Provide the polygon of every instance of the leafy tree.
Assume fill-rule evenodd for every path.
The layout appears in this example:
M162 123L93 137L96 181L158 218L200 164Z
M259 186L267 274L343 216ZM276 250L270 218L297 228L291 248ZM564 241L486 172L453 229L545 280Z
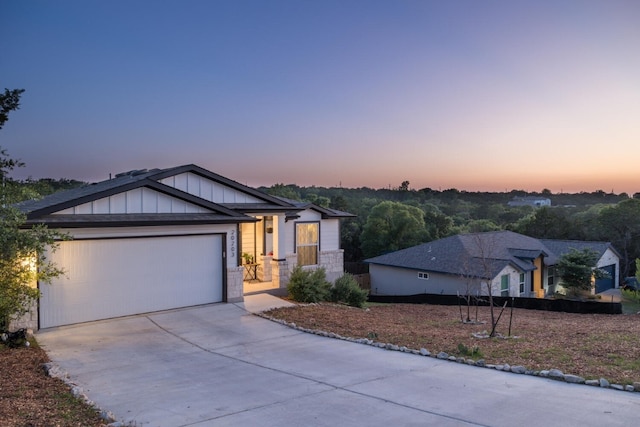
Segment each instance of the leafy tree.
M19 109L20 101L20 97L24 90L25 89L18 89L10 90L5 87L4 93L0 97L0 128L1 130L8 119L8 114L13 111Z
M7 175L13 168L23 165L20 161L10 158L5 149L0 149L0 174L4 184L0 190L3 202L0 208L0 331L8 330L12 321L27 313L39 296L39 290L33 286L36 282L47 283L64 272L46 259L46 248L56 248L56 241L67 237L42 225L27 227L25 215L10 204L19 193L14 191L17 186ZM0 97L0 129L7 120L9 112L18 108L20 95L24 90L6 90Z
M550 208L545 206L538 209L531 215L519 221L516 225L514 231L533 237L539 238L558 239L564 239L569 237L569 233L572 227L566 216L566 211L556 208Z
M356 218L349 218L341 222L340 226L341 242L341 246L344 251L344 261L349 262L356 262L362 260L363 256L361 246L362 223Z
M455 234L468 233L474 233L495 231L502 230L499 226L492 221L488 219L478 219L469 221L465 226L459 227L455 230Z
M349 212L349 204L347 200L343 195L339 194L330 198L330 202L329 206L333 209L339 210L345 212Z
M374 207L368 217L361 236L361 245L364 257L371 257L409 247L425 242L427 238L423 213L421 209L398 202L384 201Z
M296 185L287 185L280 183L272 186L268 188L262 188L265 192L273 196L284 197L293 200L301 200L299 189Z
M574 213L570 219L572 221L575 232L574 237L577 240L598 240L603 239L608 241L610 238L606 237L602 232L599 221L600 215L603 209L610 207L610 205L598 204L589 207L588 209Z
M556 270L562 281L562 286L567 289L568 293L577 295L582 291L587 291L592 288L592 277L603 277L604 273L600 270L595 268L597 261L597 253L591 249L585 249L581 250L573 249L571 251L561 256L556 266Z
M436 240L447 236L451 234L453 225L453 220L448 216L442 213L438 207L432 204L423 205L425 226L426 228L429 240Z
M621 265L621 273L623 277L629 276L633 263L636 258L640 258L640 199L633 198L620 202L616 205L602 209L598 218L600 239L610 241L613 245L622 254Z
M328 208L330 203L330 199L329 198L324 196L320 196L314 193L311 193L307 195L305 199L309 202L322 207Z

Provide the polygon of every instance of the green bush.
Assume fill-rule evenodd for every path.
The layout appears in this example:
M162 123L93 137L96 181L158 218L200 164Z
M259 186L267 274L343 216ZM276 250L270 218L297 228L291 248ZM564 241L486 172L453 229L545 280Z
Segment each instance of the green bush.
M343 276L336 280L335 285L331 288L330 297L331 301L336 302L342 302L355 307L363 307L367 299L368 292L361 288L353 276L346 272Z
M635 291L626 289L622 289L621 291L623 299L625 299L635 303L640 304L640 291Z
M287 288L290 297L295 301L307 303L312 303L326 301L329 297L331 285L326 279L326 273L323 267L313 270L303 270L301 266L296 266L292 272Z

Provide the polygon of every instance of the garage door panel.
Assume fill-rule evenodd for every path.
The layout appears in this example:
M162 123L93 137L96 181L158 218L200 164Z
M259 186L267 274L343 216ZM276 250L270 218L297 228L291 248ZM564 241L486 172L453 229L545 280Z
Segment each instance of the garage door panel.
M57 279L50 285L41 286L42 294L40 316L40 327L49 327L141 313L222 301L222 237L218 235L203 235L120 239L86 240L63 242L58 250L51 255L51 260L66 270L66 277Z
M613 264L599 268L604 271L608 274L608 277L598 278L595 282L595 288L596 293L604 292L609 289L615 288L616 272L616 266L617 265Z

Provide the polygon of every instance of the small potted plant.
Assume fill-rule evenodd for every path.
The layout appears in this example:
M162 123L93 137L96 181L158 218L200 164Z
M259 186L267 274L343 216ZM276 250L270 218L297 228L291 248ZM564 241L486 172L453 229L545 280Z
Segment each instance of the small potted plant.
M244 252L242 255L243 259L244 257L245 264L251 264L254 262L254 258L251 254Z

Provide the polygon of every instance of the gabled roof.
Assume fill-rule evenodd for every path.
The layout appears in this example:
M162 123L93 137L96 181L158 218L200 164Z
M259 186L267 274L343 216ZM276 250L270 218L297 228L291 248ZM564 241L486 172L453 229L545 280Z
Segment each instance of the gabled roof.
M323 218L339 218L355 216L348 213L320 207L309 203L303 203L272 196L207 170L196 165L191 164L166 169L136 170L116 175L115 178L53 194L42 199L23 202L15 205L27 215L27 224L44 223L59 227L116 226L130 225L173 224L233 223L257 221L246 213L273 213L284 212L287 218L295 218L297 212L306 209L313 209L321 213ZM85 214L67 214L65 210L139 188L146 188L204 209L199 213L167 213ZM169 185L166 178L182 174L193 174L250 197L250 201L246 203L215 203Z
M610 242L585 241L567 240L561 240L541 239L541 242L559 257L570 252L573 249L581 251L585 249L590 249L594 251L599 260L609 248L616 256L620 257L620 255Z
M115 178L56 193L39 200L31 200L16 204L17 208L27 215L27 224L44 223L59 227L81 227L101 225L105 226L165 224L235 223L256 221L241 210L237 210L230 206L209 201L159 182L163 178L187 172L196 174L264 201L263 208L272 211L298 210L298 208L271 196L216 174L194 165L186 165L167 169L138 170L116 175ZM88 214L76 215L52 214L80 205L139 188L147 188L205 209L206 213L164 214Z
M55 193L38 200L29 200L16 204L16 207L28 215L44 215L53 212L65 209L69 207L95 200L142 186L146 183L152 183L146 179L155 171L119 175L112 179L90 184L84 186Z
M521 271L526 272L535 270L534 260L539 256L544 256L546 264L552 264L556 262L556 257L540 240L509 231L465 234L453 236L383 255L366 260L367 263L449 274L491 279L507 266L511 265Z
M190 172L209 179L210 180L238 190L253 196L264 201L266 205L271 204L269 205L279 206L283 208L291 208L290 204L284 202L278 198L265 193L251 187L246 186L238 182L225 177L193 164L190 164L156 171L151 177L153 179L158 181L158 180L183 173Z

